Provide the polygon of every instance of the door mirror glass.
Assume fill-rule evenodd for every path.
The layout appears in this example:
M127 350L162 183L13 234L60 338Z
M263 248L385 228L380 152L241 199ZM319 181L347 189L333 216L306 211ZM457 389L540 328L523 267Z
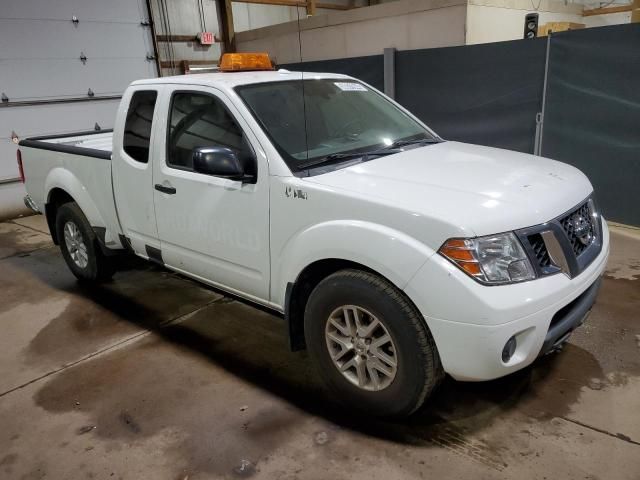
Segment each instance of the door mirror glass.
M199 147L194 149L192 154L193 160L193 168L195 172L236 180L245 180L245 173L237 153L231 148L214 146L212 147Z

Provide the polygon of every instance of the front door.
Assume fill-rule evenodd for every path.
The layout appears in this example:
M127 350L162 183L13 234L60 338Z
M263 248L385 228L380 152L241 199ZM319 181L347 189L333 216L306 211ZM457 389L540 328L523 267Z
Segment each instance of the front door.
M211 88L190 87L187 91L176 89L163 98L167 121L166 136L154 166L154 201L163 262L169 266L214 284L257 300L268 301L270 268L269 255L269 187L267 162L257 140L231 102L220 92ZM193 151L195 147L229 147L257 168L256 183L246 183L195 172L193 166Z

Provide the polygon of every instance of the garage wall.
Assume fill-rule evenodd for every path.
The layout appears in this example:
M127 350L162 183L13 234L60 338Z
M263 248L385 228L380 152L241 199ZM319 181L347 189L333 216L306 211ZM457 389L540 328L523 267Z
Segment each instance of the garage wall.
M153 21L156 35L187 36L195 37L199 33L203 31L213 32L217 39L221 37L215 0L184 0L150 0ZM184 60L205 62L216 64L221 56L221 44L217 42L212 45L202 45L197 41L184 42L178 41L158 41L158 54L161 62L166 66L162 68L162 76L184 74L181 62ZM201 4L203 15L199 14ZM169 66L174 64L174 68Z
M292 7L284 6L238 3L234 2L232 5L235 33L293 21L297 21L299 15L299 19L306 19L306 8L302 7Z
M521 39L523 35L524 21L525 15L529 13L538 13L540 26L548 22L566 22L581 23L588 27L625 24L630 22L631 13L627 12L583 17L582 13L585 6L581 3L566 3L560 0L542 0L534 2L530 0L469 0L467 15L467 44L476 44ZM587 8L594 8L598 5L592 5Z
M300 36L302 40L302 61L314 61L381 54L384 48L393 47L403 50L407 49L430 48L465 44L466 0L399 0L370 7L345 11L334 11L328 14L316 16L300 21ZM237 33L236 38L237 51L267 51L281 64L301 62L298 35L298 21Z
M54 134L94 128L96 122L103 128L112 128L119 97L131 80L156 76L155 62L146 59L148 54L153 55L153 47L149 28L139 24L148 19L145 0L61 0L54 2L47 0L3 0L0 10L0 90L9 100L0 104L0 216L6 216L22 208L23 185L12 182L18 175L12 131L20 138L37 135ZM82 54L87 57L85 62L79 60ZM73 15L79 19L77 23L72 22Z
M583 17L582 23L584 23L588 27L603 26L607 26L623 24L627 24L631 22L631 12L621 12L617 13L612 13L603 15L599 15Z
M307 18L307 12L305 7L293 7L287 6L255 4L234 2L232 5L234 21L234 28L236 32L240 32L293 21L297 21L299 18L303 20ZM330 3L340 5L352 5L356 7L367 6L367 0L322 0L322 3ZM327 14L337 11L333 9L316 8L316 16Z
M530 13L539 13L539 25L549 22L565 22L585 23L582 16L583 5L574 3L566 4L562 1L554 0L542 0L534 3L530 0L469 0L467 19L467 31L466 44L474 44L521 39L523 35L525 14Z

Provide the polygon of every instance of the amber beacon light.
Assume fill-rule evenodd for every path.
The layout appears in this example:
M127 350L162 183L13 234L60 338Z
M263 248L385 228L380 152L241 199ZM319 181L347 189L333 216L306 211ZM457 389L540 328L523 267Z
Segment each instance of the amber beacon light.
M267 53L227 53L222 55L220 63L220 70L224 72L273 70L273 66L270 58Z

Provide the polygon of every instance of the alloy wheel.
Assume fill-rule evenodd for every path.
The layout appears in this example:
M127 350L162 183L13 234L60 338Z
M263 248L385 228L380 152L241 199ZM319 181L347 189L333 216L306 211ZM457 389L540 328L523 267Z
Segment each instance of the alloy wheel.
M67 250L74 263L79 267L83 269L87 267L88 263L88 257L87 248L83 238L82 234L77 226L73 221L69 220L64 224L64 239Z
M379 391L388 387L394 380L397 370L397 351L391 336L382 321L370 312L361 307L353 305L345 305L334 310L327 320L325 330L325 339L329 353L334 365L348 381L362 389L369 391Z

